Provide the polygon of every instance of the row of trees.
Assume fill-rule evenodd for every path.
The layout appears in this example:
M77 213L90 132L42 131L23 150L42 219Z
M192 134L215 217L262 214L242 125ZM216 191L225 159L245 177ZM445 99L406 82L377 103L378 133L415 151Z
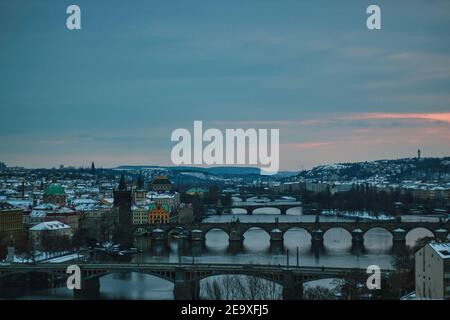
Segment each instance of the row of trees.
M14 237L13 242L15 249L16 254L21 254L25 253L29 250L30 244L30 243L25 234L24 234ZM7 254L7 248L11 240L10 236L9 238L5 233L0 233L0 260L2 260L6 258Z
M191 203L193 207L194 215L196 221L201 221L204 214L204 207L209 205L214 206L220 204L224 206L228 206L232 204L232 198L230 194L222 195L219 187L215 185L209 188L207 192L202 195L199 194L191 195L185 193L181 193L180 201L186 203Z
M269 281L261 278L249 276L237 275L225 275L210 279L204 281L202 288L203 299L212 300L282 300L282 287L274 282Z
M388 193L384 191L377 191L375 187L368 185L353 185L350 191L332 194L329 188L325 191L318 193L314 193L307 191L303 191L301 195L304 204L312 206L318 209L336 209L344 211L367 211L373 213L377 213L381 212L388 214L400 213L399 209L396 205L397 201L407 205L414 204L415 200L409 193L403 194L399 192Z

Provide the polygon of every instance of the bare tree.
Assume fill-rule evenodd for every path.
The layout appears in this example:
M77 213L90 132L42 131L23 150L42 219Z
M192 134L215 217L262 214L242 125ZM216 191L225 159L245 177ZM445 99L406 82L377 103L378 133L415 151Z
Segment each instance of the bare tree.
M204 294L204 298L216 300L280 300L282 297L282 289L280 285L274 282L257 277L240 275L225 275L214 279L206 280L203 287Z
M313 287L309 287L304 290L303 298L306 300L336 300L336 294L339 291L335 288L332 289L321 286L315 286Z

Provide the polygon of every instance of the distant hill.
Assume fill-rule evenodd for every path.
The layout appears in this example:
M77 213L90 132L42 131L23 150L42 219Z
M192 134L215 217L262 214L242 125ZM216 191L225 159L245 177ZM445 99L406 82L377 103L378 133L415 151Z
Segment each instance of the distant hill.
M225 167L224 166L218 167L213 167L205 168L201 167L183 166L163 166L141 165L122 165L115 168L115 169L120 170L134 170L155 169L166 170L176 172L202 172L207 174L218 175L260 175L260 169L255 167L239 167L235 166ZM279 173L281 175L293 175L296 173L284 171Z
M347 163L343 163L317 166L310 170L303 171L297 176L301 178L324 180L342 180L365 179L385 179L394 182L409 180L428 182L450 182L450 157L445 157L441 158L408 158L393 160L380 160L367 162Z

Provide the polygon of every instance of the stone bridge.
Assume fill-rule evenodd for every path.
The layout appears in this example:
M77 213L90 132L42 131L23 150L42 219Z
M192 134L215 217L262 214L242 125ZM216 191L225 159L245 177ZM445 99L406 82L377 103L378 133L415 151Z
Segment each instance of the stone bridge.
M230 242L242 242L247 231L253 228L258 228L264 230L270 237L270 242L283 242L285 233L289 230L294 229L303 229L311 235L311 240L312 244L322 244L324 239L324 234L329 230L338 228L346 230L350 235L354 244L359 244L363 245L365 234L369 231L376 228L384 229L392 235L393 244L400 244L404 245L406 241L406 235L413 230L419 228L423 228L429 230L433 235L436 240L442 242L446 241L450 230L450 222L412 222L390 221L374 221L328 222L321 222L317 216L316 221L312 222L251 222L246 223L237 221L233 222L205 222L196 224L184 225L174 223L162 225L135 225L135 230L140 230L142 234L149 234L153 240L160 241L166 241L171 234L176 234L185 240L196 241L204 241L207 233L213 229L218 229L224 231L228 236Z
M174 283L174 299L198 300L200 289L199 281L207 277L230 274L254 276L278 283L283 286L283 299L302 299L304 282L330 278L344 278L358 272L366 273L365 269L327 267L298 267L251 264L203 264L147 263L140 264L132 263L82 263L77 265L81 268L81 289L74 289L75 297L86 298L98 298L100 290L100 283L99 279L103 276L114 273L127 273L134 272L152 275L170 281ZM14 265L0 265L0 281L5 278L14 274L44 273L49 275L49 281L58 281L58 285L66 286L65 279L70 275L65 272L70 264L38 264L32 265L22 264ZM396 271L390 270L380 270L383 278Z
M271 201L276 201L277 199L281 199L284 196L291 197L296 199L296 201L299 201L301 197L297 194L232 194L233 197L241 198L243 202L246 202L249 198L253 198L255 197L259 199L266 198L270 200Z
M221 214L226 211L233 209L241 209L245 210L248 215L251 215L255 209L264 208L275 208L280 210L280 214L285 215L289 209L303 206L300 201L269 201L267 202L236 202L229 206L209 206L208 209L212 209L216 211L217 214Z

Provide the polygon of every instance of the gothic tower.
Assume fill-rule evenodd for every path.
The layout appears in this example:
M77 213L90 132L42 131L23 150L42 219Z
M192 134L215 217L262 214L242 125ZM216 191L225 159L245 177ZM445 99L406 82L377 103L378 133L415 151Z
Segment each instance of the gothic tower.
M96 174L96 170L94 162L92 162L91 167L91 174L95 175Z
M118 231L117 240L122 244L126 246L130 246L132 239L132 212L131 208L132 202L132 192L127 186L125 180L124 175L122 175L119 184L118 189L113 191L114 197L114 206L118 211Z

